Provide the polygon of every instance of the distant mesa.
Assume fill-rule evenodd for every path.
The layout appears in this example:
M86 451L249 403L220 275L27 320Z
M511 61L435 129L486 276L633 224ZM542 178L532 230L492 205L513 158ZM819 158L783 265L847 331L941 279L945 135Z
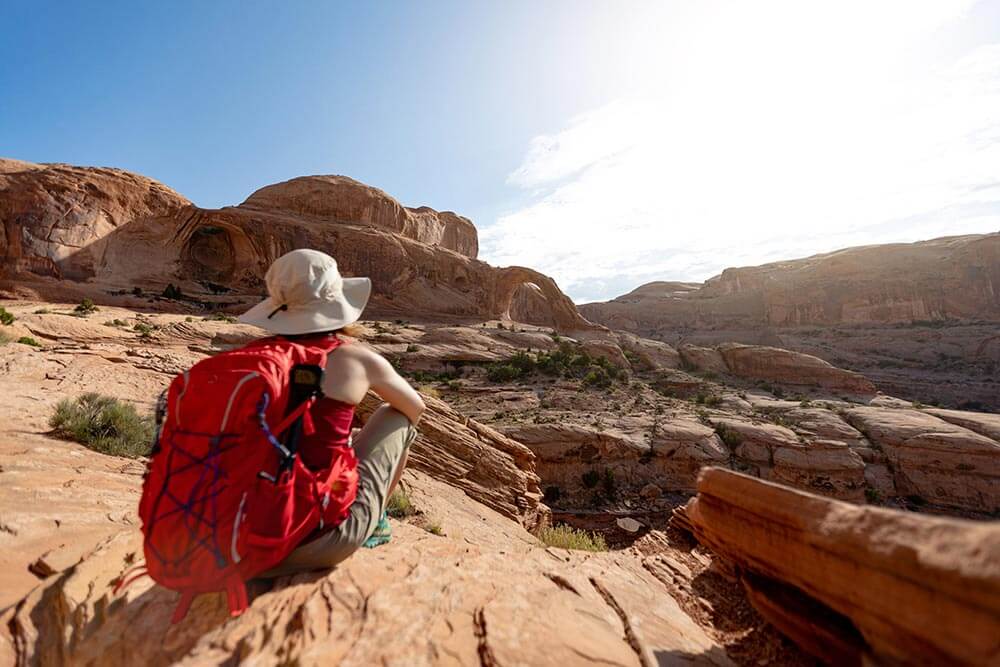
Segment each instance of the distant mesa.
M729 268L704 283L651 282L608 302L584 304L579 310L588 318L614 328L625 328L646 336L664 325L787 327L809 325L889 323L936 320L1000 318L1000 233L940 238L916 243L857 247L795 260L777 262L755 267Z

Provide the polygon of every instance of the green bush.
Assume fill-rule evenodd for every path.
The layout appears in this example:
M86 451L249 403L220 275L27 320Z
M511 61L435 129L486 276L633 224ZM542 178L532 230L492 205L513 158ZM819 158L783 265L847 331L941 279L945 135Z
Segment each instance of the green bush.
M231 315L225 313L219 312L215 312L203 318L203 320L210 321L223 321L229 323L234 323L238 322L237 318Z
M180 288L171 283L163 289L162 295L164 298L173 299L179 300L184 298L184 294Z
M443 536L444 532L441 524L435 521L430 521L425 527L426 531L437 536Z
M397 487L392 493L387 501L386 510L387 514L391 517L399 519L405 518L416 514L417 510L413 505L409 495L401 488Z
M417 352L420 348L415 344L411 344L413 343L407 345L406 350L407 353Z
M21 344L28 345L34 347L42 347L41 343L32 337L27 336L23 336L18 338L16 342Z
M540 352L533 354L521 350L507 360L492 363L487 366L487 378L494 382L509 382L526 378L536 373L552 376L581 380L586 387L608 388L614 380L624 379L623 371L606 359L593 357L567 341L560 341L557 349L550 352Z
M0 306L0 324L10 326L15 320L15 316L4 308Z
M133 330L139 334L140 338L147 339L152 337L157 328L155 325L151 325L145 322L138 322L133 326Z
M0 346L5 345L13 341L13 338L4 332L0 331Z
M582 530L578 530L566 525L561 525L554 527L547 527L540 529L536 536L547 546L566 549L599 552L608 550L606 542L602 536Z
M741 444L743 439L741 434L736 430L729 428L722 424L715 425L715 432L724 443L731 449L733 449Z
M606 369L599 366L595 366L584 375L582 381L585 386L590 386L602 388L606 388L611 386L612 380Z
M48 314L52 311L46 308L41 308L36 310L35 310L33 314L40 315Z
M98 311L99 309L90 298L84 298L74 309L74 313L80 316L86 316Z
M151 418L139 415L134 406L114 398L93 393L86 393L74 399L65 399L59 402L49 422L55 436L81 443L89 448L102 453L132 458L147 455L151 449L154 433L154 425Z

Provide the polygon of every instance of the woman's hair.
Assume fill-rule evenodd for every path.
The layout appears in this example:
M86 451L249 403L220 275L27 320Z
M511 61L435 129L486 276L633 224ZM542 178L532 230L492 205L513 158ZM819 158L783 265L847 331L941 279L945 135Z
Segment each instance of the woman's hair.
M331 333L340 334L354 338L359 338L363 336L364 331L363 327L356 323L351 323L334 331Z
M353 323L337 329L326 331L314 332L303 334L287 334L282 337L292 340L317 336L322 335L341 335L356 338L361 338L364 333L363 327L356 323Z

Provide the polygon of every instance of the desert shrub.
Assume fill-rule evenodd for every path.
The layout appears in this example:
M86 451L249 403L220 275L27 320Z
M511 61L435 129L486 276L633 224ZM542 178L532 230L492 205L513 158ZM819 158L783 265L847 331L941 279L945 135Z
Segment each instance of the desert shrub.
M90 298L84 298L81 303L74 307L74 314L81 316L86 316L98 311L99 309Z
M407 353L417 352L420 348L415 344L411 344L413 343L407 345L406 350Z
M440 392L435 386L427 384L420 384L416 386L418 392L426 396L429 396L435 398L440 398L441 396Z
M389 516L394 518L401 519L417 514L417 511L412 502L409 496L401 487L397 487L390 496L387 502L386 511Z
M610 387L612 383L612 379L606 370L603 367L595 366L583 377L582 381L585 386L590 386L602 388Z
M537 362L535 358L523 351L520 351L505 361L491 363L487 367L487 378L493 382L509 382L522 379L532 374L537 369Z
M5 345L13 341L12 337L0 330L0 346Z
M4 308L0 306L0 324L10 326L15 320L15 316Z
M33 314L40 315L48 314L52 311L46 308L41 308L34 311L33 310Z
M784 398L785 393L782 387L778 386L772 386L771 392L775 397L779 399Z
M143 296L143 290L139 287L137 286L132 288L132 295L139 297Z
M180 288L172 283L170 283L163 289L162 295L164 298L173 299L179 300L184 298L184 294Z
M133 458L149 454L153 440L154 426L151 418L139 415L134 406L114 398L94 393L86 393L74 399L65 399L59 402L49 422L55 436L81 443L89 448L102 453Z
M604 358L594 358L569 342L561 341L558 348L550 352L541 352L533 353L520 351L508 359L487 365L487 378L495 382L508 382L525 378L536 373L552 376L581 380L584 385L589 387L608 388L614 380L624 379L623 371Z
M440 523L435 521L429 521L424 528L427 532L437 536L443 536L444 532L442 527Z
M23 336L18 338L16 342L21 344L28 345L34 347L42 347L41 343L32 337L28 336Z
M127 322L124 320L118 318L111 320L104 323L105 326L118 327L122 327L127 326Z
M561 525L554 527L545 527L538 531L537 536L547 546L566 549L599 552L608 550L607 544L602 536L582 530L578 530L566 525Z
M875 504L880 503L882 499L880 492L876 489L869 487L865 489L865 496L867 501L871 504Z
M589 470L582 474L581 481L586 488L595 488L600 481L600 474L595 470Z
M237 318L231 315L221 312L214 312L209 315L204 317L203 320L210 321L223 321L229 323L234 323L238 322Z
M731 449L735 448L742 443L742 435L736 430L729 428L722 424L715 425L715 432L724 443Z
M140 338L147 339L152 337L157 328L155 325L151 325L145 322L137 322L133 327L134 331L139 334Z

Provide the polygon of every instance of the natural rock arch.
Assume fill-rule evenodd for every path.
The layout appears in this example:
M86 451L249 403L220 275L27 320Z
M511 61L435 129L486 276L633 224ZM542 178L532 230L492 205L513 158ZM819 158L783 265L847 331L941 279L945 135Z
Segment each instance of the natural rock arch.
M525 267L510 267L499 270L493 290L491 311L502 319L510 319L510 313L515 294L524 284L534 285L548 304L550 322L533 321L529 323L550 326L559 330L575 330L596 328L593 324L580 315L572 301L562 292L551 278Z

